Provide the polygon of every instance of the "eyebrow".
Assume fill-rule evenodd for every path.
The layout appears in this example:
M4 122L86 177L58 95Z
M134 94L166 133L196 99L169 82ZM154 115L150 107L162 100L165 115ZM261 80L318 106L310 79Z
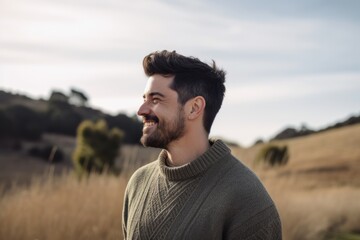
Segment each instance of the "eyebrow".
M159 92L150 92L152 93L147 94L152 97L157 96L163 97L164 99L165 95ZM144 100L146 97L145 93L143 96Z

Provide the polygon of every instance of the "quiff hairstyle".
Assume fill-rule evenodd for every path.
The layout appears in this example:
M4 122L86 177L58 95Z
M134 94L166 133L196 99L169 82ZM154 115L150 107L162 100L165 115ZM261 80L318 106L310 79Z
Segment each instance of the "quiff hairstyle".
M156 51L144 57L143 62L144 73L149 77L155 74L158 74L166 76L175 76L170 88L178 93L178 101L182 106L189 100L197 96L202 96L206 102L203 121L204 128L209 135L211 127L216 115L221 107L225 92L225 71L217 67L213 60L211 66L193 57L186 57L173 51L172 52L164 50L165 51Z

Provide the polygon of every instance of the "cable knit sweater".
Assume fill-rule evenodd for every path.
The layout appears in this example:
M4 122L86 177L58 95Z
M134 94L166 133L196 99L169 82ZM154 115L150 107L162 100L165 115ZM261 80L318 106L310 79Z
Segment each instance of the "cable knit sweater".
M272 200L259 180L250 170L234 157L231 154L230 150L221 140L214 142L208 151L198 158L184 166L176 167L169 167L165 165L167 154L165 150L160 153L158 160L138 169L130 179L126 190L123 211L123 231L125 239L166 239L170 240L199 239L209 240L214 239L282 239L281 225L278 213Z

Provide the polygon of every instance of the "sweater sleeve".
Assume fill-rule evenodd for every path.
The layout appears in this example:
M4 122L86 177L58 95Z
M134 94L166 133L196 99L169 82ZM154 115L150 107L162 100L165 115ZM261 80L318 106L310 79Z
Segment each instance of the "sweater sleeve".
M228 237L225 239L233 240L237 239L256 240L282 240L282 231L280 218L276 209L274 205L273 205L260 212L245 222L239 225L236 224L236 217L234 220L232 228L230 229Z

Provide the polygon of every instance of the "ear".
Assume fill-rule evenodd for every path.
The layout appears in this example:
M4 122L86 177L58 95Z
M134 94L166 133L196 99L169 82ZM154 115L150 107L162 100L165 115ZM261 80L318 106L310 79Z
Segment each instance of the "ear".
M188 113L188 119L191 120L197 119L198 117L202 116L206 105L206 103L205 99L201 96L198 96L188 101L189 104L187 108L188 110L187 115Z

